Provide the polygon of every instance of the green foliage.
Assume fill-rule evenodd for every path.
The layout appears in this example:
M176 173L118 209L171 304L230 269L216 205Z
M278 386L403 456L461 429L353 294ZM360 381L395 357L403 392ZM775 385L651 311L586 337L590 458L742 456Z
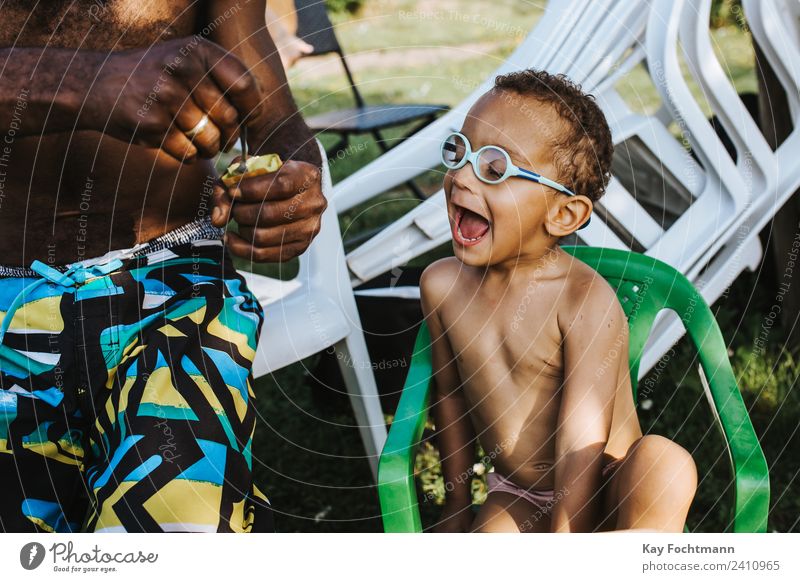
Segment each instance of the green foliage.
M360 11L361 8L366 4L366 0L325 0L328 10L333 13L345 13L354 14Z
M744 14L740 0L713 0L711 11L711 27L716 28L733 25L745 30L747 29Z

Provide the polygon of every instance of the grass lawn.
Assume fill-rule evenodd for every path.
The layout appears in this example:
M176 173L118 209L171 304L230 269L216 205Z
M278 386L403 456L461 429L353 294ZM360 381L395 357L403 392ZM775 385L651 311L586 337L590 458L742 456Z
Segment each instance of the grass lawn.
M508 55L540 17L542 2L497 1L491 5L475 0L385 0L369 3L364 12L354 17L336 17L337 31L368 103L399 102L458 103ZM260 416L253 452L256 476L275 506L279 531L380 531L379 505L353 417L347 407L322 406L306 382L317 362L316 356L254 382ZM767 258L760 273L744 273L712 308L720 323L743 395L770 465L772 501L769 530L798 531L800 511L800 487L797 476L800 465L800 437L797 432L800 401L796 387L800 358L795 347L784 349L779 320L770 328L767 348L763 355L754 349L778 290L774 266ZM727 454L708 408L696 370L697 363L692 349L682 340L666 362L639 385L651 387L648 400L639 412L642 429L671 437L693 453L702 481L688 519L691 531L721 531L732 503ZM351 104L345 82L333 60L320 58L300 63L289 75L295 97L306 115ZM347 238L392 220L419 203L401 189L385 194L339 217ZM715 30L714 40L739 91L755 91L752 52L747 35L733 26ZM436 516L444 494L434 446L426 442L418 458L419 484L432 500L422 504L423 517L429 524ZM619 81L620 94L636 109L651 112L659 100L644 71L638 68ZM368 140L331 166L334 180L342 179L378 155L376 144ZM282 278L294 276L296 265L246 265L239 261L239 266ZM419 181L430 194L440 186L441 173L432 170ZM446 247L414 261L417 266L450 252ZM476 480L474 487L476 498L483 496L484 484Z

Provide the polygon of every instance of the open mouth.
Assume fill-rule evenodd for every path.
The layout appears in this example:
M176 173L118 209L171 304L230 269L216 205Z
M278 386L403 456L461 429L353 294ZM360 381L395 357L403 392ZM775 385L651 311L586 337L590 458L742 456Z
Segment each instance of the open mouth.
M455 210L455 217L453 227L453 238L460 244L464 246L471 246L479 243L486 235L490 231L491 222L479 213L453 203Z

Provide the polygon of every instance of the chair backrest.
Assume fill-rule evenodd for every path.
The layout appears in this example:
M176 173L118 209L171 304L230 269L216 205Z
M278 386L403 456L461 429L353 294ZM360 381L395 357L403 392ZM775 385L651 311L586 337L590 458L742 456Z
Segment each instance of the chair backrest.
M308 56L317 56L332 53L338 54L341 62L357 107L364 107L365 102L357 86L340 44L336 35L334 27L328 15L325 0L295 0L295 4L298 24L297 36L315 48Z
M637 382L639 365L657 314L664 309L669 309L677 313L695 344L705 371L710 381L723 381L736 384L727 354L727 349L718 326L704 299L684 275L665 263L644 255L612 249L582 246L562 246L563 249L594 269L614 288L629 321L629 362L634 398L637 394Z
M560 51L569 49L571 53L578 49L585 56L592 56L595 60L594 65L586 58L579 59L579 67L584 73L598 79L614 68L616 57L635 44L639 29L628 12L617 7L610 14L586 0L551 0L547 5L544 13L535 27L509 57L459 104L407 140L337 184L335 196L341 213L378 194L412 179L419 174L438 165L440 160L439 151L441 141L450 131L458 129L462 124L468 111L478 98L494 85L494 76L529 67L547 69L553 72L571 72L552 68L551 63L560 59ZM597 28L602 28L606 38L616 38L617 44L601 43L606 50L601 50L596 40L592 40L591 51L585 51ZM638 15L640 21L646 14L643 0L628 3L641 7ZM580 24L576 24L576 15L580 15ZM581 82L585 79L572 77L576 81Z
M312 55L321 55L333 52L341 54L342 50L335 33L333 25L327 13L326 5L324 0L295 0L297 20L297 36L314 47Z
M780 208L783 204L800 186L800 165L796 164L797 153L800 148L800 18L798 14L799 9L795 0L743 0L743 6L754 41L759 47L785 92L792 123L792 130L776 151L779 169L777 184L777 198L774 202L774 208ZM771 207L768 212L773 215Z
M685 136L707 173L713 173L725 188L726 195L732 198L737 207L744 206L750 194L736 177L738 173L735 164L693 95L681 71L679 57L679 36L681 17L684 12L686 0L654 0L647 28L647 64L663 103L671 110L673 119L678 121ZM699 76L697 70L691 70L692 75L695 79Z
M709 26L712 0L688 0L683 7L680 17L680 38L684 53L695 80L703 91L703 98L717 117L736 151L736 162L743 179L750 182L746 186L757 196L772 189L773 178L777 173L777 160L766 141L761 131L723 69L713 49Z
M797 92L800 87L800 33L796 11L795 3L784 0L743 0L744 11L754 39L759 45L786 92L789 106L794 121L800 118L800 97Z

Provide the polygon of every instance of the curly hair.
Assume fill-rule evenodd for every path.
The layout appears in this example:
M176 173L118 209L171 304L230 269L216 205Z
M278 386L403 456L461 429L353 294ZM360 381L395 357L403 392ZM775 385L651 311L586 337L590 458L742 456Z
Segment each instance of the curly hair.
M554 75L541 70L527 69L496 76L494 90L509 91L525 97L530 97L542 103L551 105L564 123L564 131L553 137L554 161L558 174L557 179L576 193L587 196L594 202L602 198L611 176L610 170L614 148L611 133L605 117L593 96L582 91L581 87L562 74Z

